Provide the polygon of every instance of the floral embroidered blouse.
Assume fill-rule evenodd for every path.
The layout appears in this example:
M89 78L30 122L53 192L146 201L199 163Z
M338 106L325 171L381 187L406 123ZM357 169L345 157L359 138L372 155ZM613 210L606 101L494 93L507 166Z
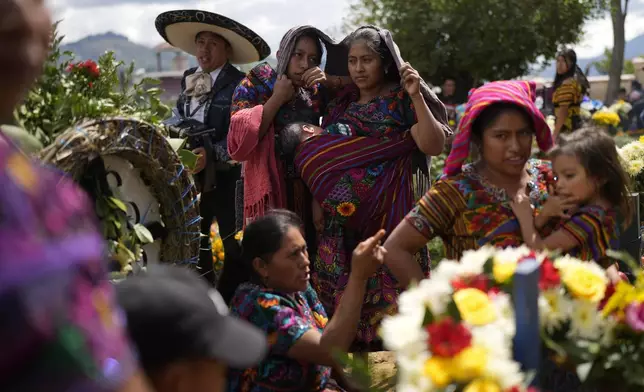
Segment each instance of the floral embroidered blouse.
M342 391L331 379L331 367L298 361L287 356L289 349L308 331L315 328L321 333L326 325L327 319L326 313L310 284L306 291L292 294L281 293L250 283L245 283L238 288L231 302L231 313L253 324L263 330L268 337L269 349L267 356L257 367L243 370L230 370L228 378L228 391L247 392L292 391L317 391L321 392Z
M520 246L523 242L519 224L510 206L510 199L505 191L492 185L469 164L464 167L462 172L455 176L441 179L420 199L405 219L429 241L435 236L439 236L443 239L446 249L446 258L459 260L464 250L477 249L485 245L490 245L499 247ZM532 178L528 183L530 197L532 204L538 211L546 200L548 184L552 179L551 162L532 160L527 162L527 170Z

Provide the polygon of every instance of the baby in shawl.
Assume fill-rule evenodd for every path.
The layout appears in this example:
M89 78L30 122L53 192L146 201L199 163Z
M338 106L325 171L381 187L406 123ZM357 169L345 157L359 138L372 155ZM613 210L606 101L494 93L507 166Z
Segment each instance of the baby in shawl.
M296 157L298 152L298 146L312 138L321 135L331 135L356 136L353 130L349 125L338 123L329 125L325 128L312 124L304 122L294 122L285 126L280 133L279 139L280 143L279 147L284 155ZM318 232L322 231L324 222L322 208L319 201L315 198L312 199L312 213L315 227ZM296 170L301 171L301 167Z
M294 122L285 126L281 132L279 137L280 143L279 147L283 154L292 156L297 154L297 147L302 143L313 137L320 135L332 135L353 136L357 136L351 126L341 123L331 124L325 128L312 124L304 122Z
M279 146L283 154L292 156L296 169L314 196L312 204L314 222L317 230L322 231L324 227L323 208L326 197L337 186L341 186L353 170L364 170L378 172L391 161L406 156L410 157L416 145L409 131L387 137L377 138L361 135L352 127L343 123L334 123L324 128L309 123L296 122L286 125L280 133ZM366 217L363 211L373 212L374 206L365 202L353 204L357 207L362 206L367 208L358 208L352 216L358 226ZM376 199L377 194L369 194L382 191L381 187L375 186L362 189L360 199Z

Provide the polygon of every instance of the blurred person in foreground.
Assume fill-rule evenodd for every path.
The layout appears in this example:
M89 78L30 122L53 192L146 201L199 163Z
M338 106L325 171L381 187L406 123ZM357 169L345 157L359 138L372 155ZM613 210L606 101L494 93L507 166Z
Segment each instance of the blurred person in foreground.
M122 315L114 306L113 288L106 279L104 241L97 229L89 200L75 185L31 161L0 132L0 342L0 391L57 392L62 391L104 392L145 392L149 391L125 336ZM51 26L50 14L41 0L2 0L0 7L0 120L6 120L38 74L47 55Z
M243 369L254 366L264 357L267 349L266 338L262 331L246 322L228 315L228 307L219 293L192 271L175 266L156 266L148 268L146 273L129 278L117 286L118 301L126 313L130 335L138 349L141 366L157 392L220 392L225 390L228 367Z

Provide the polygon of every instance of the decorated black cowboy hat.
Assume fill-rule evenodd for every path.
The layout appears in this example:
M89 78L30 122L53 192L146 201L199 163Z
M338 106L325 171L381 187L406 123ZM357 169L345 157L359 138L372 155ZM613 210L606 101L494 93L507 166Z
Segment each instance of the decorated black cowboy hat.
M255 32L243 25L225 16L210 12L197 10L176 10L162 13L155 20L156 29L166 42L192 55L196 55L196 36L201 32L207 31L220 35L231 45L232 50L230 61L235 64L246 64L261 61L270 55L270 46Z

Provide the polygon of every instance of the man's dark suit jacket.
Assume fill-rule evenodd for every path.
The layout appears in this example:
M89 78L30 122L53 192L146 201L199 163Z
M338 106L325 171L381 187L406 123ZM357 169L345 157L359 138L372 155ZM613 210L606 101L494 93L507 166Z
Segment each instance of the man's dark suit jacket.
M208 240L208 235L212 219L216 217L224 244L227 259L234 246L231 242L235 241L233 235L237 229L236 210L236 186L241 176L241 164L231 165L227 164L231 159L227 152L227 135L230 123L230 111L232 96L237 86L246 75L228 63L222 68L212 88L210 101L206 103L204 121L206 126L215 130L212 134L212 140L215 151L214 156L206 157L210 161L215 161L217 166L215 185L215 189L201 189L200 213L202 217L201 232L206 235L202 240L202 249L199 263L208 280L214 282L215 278L212 272L212 256ZM186 102L190 102L191 98L184 95L186 84L186 77L196 72L198 68L191 68L185 72L181 82L182 92L177 102L177 109L181 115L186 117L191 114L186 112ZM204 172L195 175L195 180L199 183Z
M212 139L216 154L208 159L218 162L218 167L227 169L225 163L231 159L227 153L227 135L230 123L230 109L232 96L237 86L246 75L233 66L228 62L222 69L217 78L211 91L211 98L204 108L206 114L204 119L205 125L216 130L212 134ZM186 103L190 103L190 98L183 94L186 87L186 77L195 73L198 68L197 67L186 70L180 83L182 92L177 101L177 108L180 114L185 117L189 117L190 113L186 112ZM198 182L202 179L197 174L196 179ZM202 189L202 192L208 192L212 189ZM193 107L188 110L194 110L197 109Z

